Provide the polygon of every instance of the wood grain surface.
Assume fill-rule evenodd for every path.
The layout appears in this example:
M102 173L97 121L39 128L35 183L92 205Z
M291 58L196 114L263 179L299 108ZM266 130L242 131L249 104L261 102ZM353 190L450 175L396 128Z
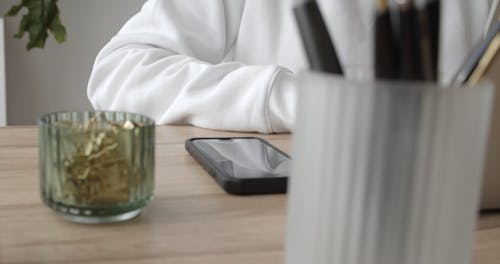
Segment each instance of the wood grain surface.
M189 155L184 149L184 140L193 137L253 136L254 134L232 133L187 127L163 126L157 128L156 169L155 197L140 217L124 223L101 225L84 225L67 222L43 205L39 197L38 162L38 131L36 127L13 127L0 129L0 263L186 263L240 263L284 263L284 244L286 220L286 195L251 196L239 197L225 194L218 186ZM476 235L474 264L500 264L500 213L481 214ZM284 151L290 153L290 135L256 135L266 139Z

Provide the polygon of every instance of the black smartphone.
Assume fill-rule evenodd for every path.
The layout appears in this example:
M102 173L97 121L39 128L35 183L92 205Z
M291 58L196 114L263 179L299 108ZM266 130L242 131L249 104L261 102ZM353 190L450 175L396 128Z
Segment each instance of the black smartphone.
M287 180L290 173L290 169L291 161L289 156L266 141L262 139L254 137L239 137L237 138L196 138L188 139L185 144L186 149L203 167L227 193L240 195L263 194L285 193L287 189Z

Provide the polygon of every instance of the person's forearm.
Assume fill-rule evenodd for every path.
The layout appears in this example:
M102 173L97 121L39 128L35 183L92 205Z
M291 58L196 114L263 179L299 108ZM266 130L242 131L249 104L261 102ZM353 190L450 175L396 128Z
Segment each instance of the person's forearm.
M292 81L293 77L289 71L277 66L249 66L234 62L214 65L197 60L187 56L173 54L167 50L145 46L131 46L118 48L112 52L106 52L98 57L88 87L88 96L95 108L101 110L116 110L142 113L150 116L161 124L190 124L206 128L239 131L255 131L263 133L286 132L290 130L294 120L296 90Z

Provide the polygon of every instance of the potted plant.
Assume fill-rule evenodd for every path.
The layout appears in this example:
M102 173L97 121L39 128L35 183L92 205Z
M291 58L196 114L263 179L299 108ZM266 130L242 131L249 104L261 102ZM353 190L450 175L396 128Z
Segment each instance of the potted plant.
M59 15L58 0L21 0L21 2L17 5L12 6L10 10L6 14L6 16L15 16L19 15L21 10L26 10L22 17L17 34L14 36L19 39L23 37L25 33L29 33L29 40L26 46L27 51L33 48L43 48L47 39L52 34L58 43L62 43L66 41L66 29L62 23Z

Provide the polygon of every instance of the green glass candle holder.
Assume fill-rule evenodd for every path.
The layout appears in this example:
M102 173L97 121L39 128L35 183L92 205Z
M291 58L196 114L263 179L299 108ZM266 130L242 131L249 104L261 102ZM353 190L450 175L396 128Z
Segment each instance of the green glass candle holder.
M104 223L124 221L138 216L153 197L154 185L155 126L153 119L137 114L118 112L59 112L45 115L39 119L40 145L40 184L42 200L47 205L68 220L83 223Z

